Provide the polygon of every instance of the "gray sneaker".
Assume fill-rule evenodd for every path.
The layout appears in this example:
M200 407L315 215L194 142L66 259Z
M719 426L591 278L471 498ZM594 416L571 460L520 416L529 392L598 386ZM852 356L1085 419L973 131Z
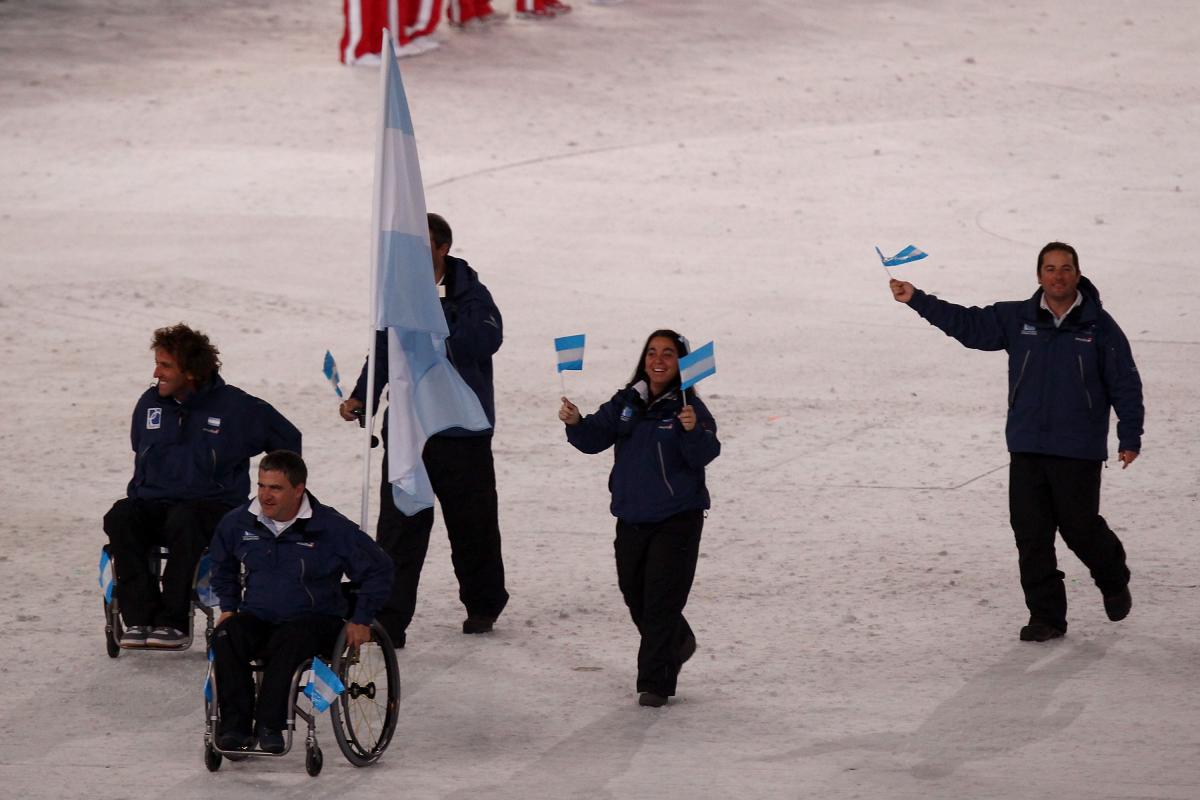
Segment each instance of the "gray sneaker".
M121 636L119 644L123 647L144 647L151 630L150 626L135 625L127 627Z
M187 646L190 642L190 637L184 632L176 628L161 626L152 628L145 639L145 645L149 647L162 648L181 648Z

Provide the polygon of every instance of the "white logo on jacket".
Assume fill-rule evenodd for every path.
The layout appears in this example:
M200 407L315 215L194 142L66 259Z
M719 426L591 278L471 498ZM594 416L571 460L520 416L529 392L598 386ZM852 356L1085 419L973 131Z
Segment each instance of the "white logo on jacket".
M154 430L161 428L162 407L147 408L146 430Z

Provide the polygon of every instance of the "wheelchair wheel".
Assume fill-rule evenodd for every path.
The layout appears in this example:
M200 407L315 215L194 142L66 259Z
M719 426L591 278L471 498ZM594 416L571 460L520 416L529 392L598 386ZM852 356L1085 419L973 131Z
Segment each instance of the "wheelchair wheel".
M106 621L105 628L106 650L109 658L118 658L121 652L120 641L123 634L123 628L118 611L110 603L102 601Z
M372 640L351 653L345 646L344 632L340 634L334 649L335 656L331 667L346 689L330 709L335 738L346 759L355 766L362 767L377 761L389 745L397 723L400 694L400 680L394 648L385 630L376 622L371 625Z
M314 745L306 748L306 756L305 765L307 773L312 777L318 776L322 769L323 765L323 755L319 746Z
M215 772L219 770L221 766L223 758L222 754L218 752L210 746L206 744L205 748L204 759L206 768L211 772Z

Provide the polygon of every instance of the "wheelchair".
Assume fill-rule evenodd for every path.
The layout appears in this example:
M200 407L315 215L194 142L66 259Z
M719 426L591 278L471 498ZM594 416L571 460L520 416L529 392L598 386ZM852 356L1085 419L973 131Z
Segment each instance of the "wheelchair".
M99 582L104 594L102 601L105 618L105 641L107 653L110 658L118 658L123 649L169 651L187 650L191 645L194 637L194 613L189 614L187 639L177 647L121 646L121 640L125 628L121 619L118 599L115 595L116 580L108 545L104 544L101 549ZM206 550L197 564L193 578L192 609L201 611L206 616L205 631L206 644L211 640L215 616L214 608L219 604L216 596L208 586L209 564ZM152 551L149 558L152 574L161 580L162 567L169 554L168 548L159 546Z
M353 650L346 646L345 628L340 632L332 648L331 668L345 689L329 707L335 740L346 759L355 767L365 767L378 761L389 745L397 723L400 689L398 665L392 642L379 622L371 622L371 641ZM310 776L316 777L323 768L323 754L316 737L316 721L318 714L304 690L312 665L311 659L300 665L293 675L291 691L292 700L283 732L285 747L281 753L270 753L259 750L220 750L216 741L220 721L217 682L211 652L205 694L206 723L204 737L204 762L210 773L219 770L225 757L232 762L261 757L282 757L291 750L298 718L306 724L305 745L305 768ZM262 664L256 662L251 665L261 689Z

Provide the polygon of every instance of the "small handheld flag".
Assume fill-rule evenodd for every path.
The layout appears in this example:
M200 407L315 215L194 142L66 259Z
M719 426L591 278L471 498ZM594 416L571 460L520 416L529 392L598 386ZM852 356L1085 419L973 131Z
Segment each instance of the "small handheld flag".
M681 391L690 388L701 380L716 373L714 349L714 343L710 342L679 359L678 363L681 383Z
M885 268L897 266L926 258L927 254L913 245L909 245L901 250L893 256L884 256L878 247L875 248Z
M330 383L339 399L344 399L343 391L340 386L340 379L335 361L330 351L327 350L324 357L323 372L325 377Z
M333 670L319 658L313 657L309 683L305 686L304 693L311 701L315 710L319 713L325 712L337 699L340 694L345 691L345 687Z
M554 342L557 358L557 372L570 371L581 371L583 367L583 361L585 345L585 334L575 335L555 338Z
M211 585L212 570L210 557L206 554L201 557L198 564L196 581L194 590L200 603L209 608L217 608L219 604L219 599Z
M205 702L212 704L213 700L213 691L212 680L213 672L214 652L210 646L207 651L207 658L209 662L209 667L206 674L206 678L203 689Z
M104 549L102 549L99 564L99 584L103 592L105 602L111 604L115 582L112 560L110 554Z

